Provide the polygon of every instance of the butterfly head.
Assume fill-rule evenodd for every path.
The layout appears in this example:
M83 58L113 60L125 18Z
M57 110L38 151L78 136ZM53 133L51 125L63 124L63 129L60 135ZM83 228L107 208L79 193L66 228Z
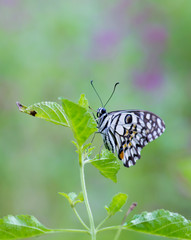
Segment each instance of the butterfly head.
M97 117L99 118L103 116L105 113L106 115L106 109L102 107L101 107L97 109Z
M100 118L105 115L106 117L107 115L107 113L105 107L112 97L115 91L116 87L119 83L118 81L114 86L113 90L109 98L105 104L104 105L98 93L93 84L93 80L92 79L91 84L95 92L100 100L102 107L98 108L97 111L97 117Z

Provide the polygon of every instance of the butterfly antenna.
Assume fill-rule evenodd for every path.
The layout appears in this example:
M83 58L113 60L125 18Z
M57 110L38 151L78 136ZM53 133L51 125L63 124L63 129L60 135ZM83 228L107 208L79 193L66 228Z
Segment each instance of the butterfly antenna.
M114 86L113 90L111 95L107 101L104 106L105 107L112 97L115 91L116 87L119 83L118 81Z
M99 99L102 105L103 108L103 103L98 93L93 84L93 80L91 80L91 84L93 88Z

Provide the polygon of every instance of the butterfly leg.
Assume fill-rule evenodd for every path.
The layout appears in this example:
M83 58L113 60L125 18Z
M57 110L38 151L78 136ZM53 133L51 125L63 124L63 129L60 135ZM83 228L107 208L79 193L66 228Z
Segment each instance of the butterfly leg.
M94 132L93 136L90 142L92 144L94 140L97 133L100 133L98 132Z

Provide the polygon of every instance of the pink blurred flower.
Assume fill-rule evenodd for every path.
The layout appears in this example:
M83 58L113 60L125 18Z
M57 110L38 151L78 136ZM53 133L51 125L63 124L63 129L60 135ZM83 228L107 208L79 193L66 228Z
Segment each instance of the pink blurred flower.
M136 86L140 88L146 90L150 90L157 89L162 86L163 80L163 73L162 69L160 69L158 65L154 65L153 67L149 67L144 69L144 70L136 72L134 75L134 82Z
M120 40L120 36L114 29L112 30L106 29L97 33L94 38L94 49L93 51L94 57L98 57L109 56L113 49L118 43Z

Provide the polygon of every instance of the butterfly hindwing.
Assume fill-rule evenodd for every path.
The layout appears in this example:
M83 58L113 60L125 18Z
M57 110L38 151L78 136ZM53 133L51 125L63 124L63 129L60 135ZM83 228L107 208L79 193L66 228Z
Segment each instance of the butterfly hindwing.
M124 166L129 167L135 164L137 160L141 157L140 153L143 147L153 140L157 138L163 133L165 129L165 125L162 119L156 115L150 112L133 110L131 111L117 111L108 113L98 126L99 130L102 134L105 146L105 147L113 152L117 151L119 159L123 161Z

